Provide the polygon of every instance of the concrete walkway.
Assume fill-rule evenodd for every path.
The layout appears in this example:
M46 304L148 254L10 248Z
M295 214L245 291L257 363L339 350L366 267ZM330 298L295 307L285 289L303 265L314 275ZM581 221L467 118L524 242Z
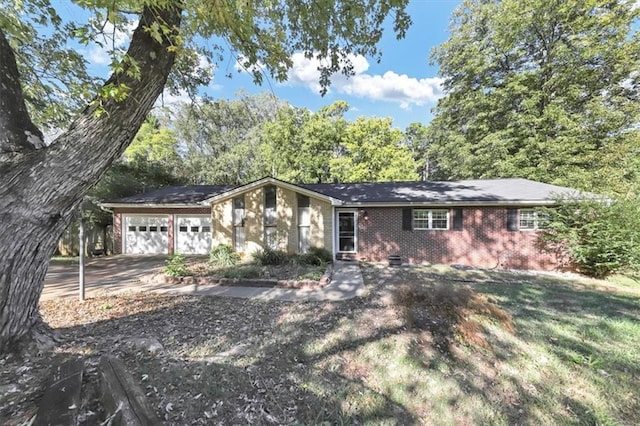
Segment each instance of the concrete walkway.
M280 288L166 284L144 283L137 278L165 264L162 258L148 256L128 259L124 256L113 256L115 257L94 260L88 270L86 281L86 298L122 293L141 292L204 296L217 296L239 298L251 298L267 300L296 301L337 301L351 299L362 295L364 291L363 280L359 265L354 262L338 261L334 263L334 269L331 282L326 287L319 289L290 289ZM78 284L77 265L57 265L50 268L46 278L41 301L70 297L78 298Z
M267 300L294 301L336 301L347 300L361 296L364 292L364 283L359 265L354 262L335 261L331 282L327 286L320 289L294 289L227 286L210 286L184 285L177 288L175 284L170 288L163 287L150 290L158 293L183 294L207 296L220 296L238 298L251 298Z

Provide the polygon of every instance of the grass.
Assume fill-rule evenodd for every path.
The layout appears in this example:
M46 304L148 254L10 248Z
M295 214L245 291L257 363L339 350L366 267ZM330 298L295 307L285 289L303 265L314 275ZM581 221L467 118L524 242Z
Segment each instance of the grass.
M255 423L300 424L422 424L433 425L588 424L611 425L640 423L640 287L609 282L501 272L460 271L444 267L386 268L373 265L362 266L368 297L337 303L294 303L216 298L184 298L151 296L119 297L89 301L82 305L58 301L44 306L43 314L66 339L59 350L69 353L91 347L93 356L116 350L136 377L147 377L145 384L152 404L169 424ZM146 355L116 343L121 335L157 336L165 348L161 355ZM62 314L66 308L77 321L71 324ZM124 311L139 305L140 312ZM106 311L99 309L107 303L113 307ZM164 409L171 402L171 413Z

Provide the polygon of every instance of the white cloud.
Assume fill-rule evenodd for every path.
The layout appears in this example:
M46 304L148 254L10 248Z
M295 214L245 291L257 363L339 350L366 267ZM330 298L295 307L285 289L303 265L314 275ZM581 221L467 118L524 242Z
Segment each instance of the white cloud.
M132 20L127 23L123 29L116 29L112 23L108 22L103 26L102 33L97 37L100 44L96 43L89 49L86 55L90 63L98 65L106 65L111 63L113 52L124 53L125 50L135 29L138 25L138 20Z
M341 74L333 75L330 90L349 95L373 100L397 103L403 108L407 109L414 105L419 106L434 102L442 96L441 87L443 79L434 77L422 79L411 77L405 74L398 74L392 71L388 71L381 75L365 73L369 68L369 63L365 57L358 55L349 55L353 67L354 75L348 78ZM320 90L319 80L320 74L318 68L322 65L322 61L315 58L307 60L302 53L297 53L292 56L293 65L288 74L288 84L295 84L305 86L316 92Z

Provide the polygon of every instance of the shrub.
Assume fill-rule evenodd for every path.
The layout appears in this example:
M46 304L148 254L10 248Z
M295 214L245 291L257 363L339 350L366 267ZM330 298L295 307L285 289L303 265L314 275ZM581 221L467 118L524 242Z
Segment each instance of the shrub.
M213 264L219 266L233 266L238 262L240 258L238 254L234 251L232 247L228 245L222 244L212 249L209 260Z
M176 277L180 277L188 275L189 272L184 255L178 254L170 255L165 269L165 274L169 276Z
M637 200L612 199L610 200L565 200L559 207L549 210L550 221L548 228L541 236L542 247L551 251L558 247L562 248L573 264L584 274L597 278L604 278L612 274L629 272L636 273L640 270L640 205Z
M297 279L300 280L304 280L319 281L323 276L325 271L317 269L312 269L314 270L309 270L304 272L304 273L298 275Z
M325 263L329 263L333 261L333 257L332 253L328 250L322 247L310 247L308 253L308 254L312 254L323 261Z
M246 265L248 266L230 268L225 270L222 274L224 278L235 279L251 279L260 278L261 274L260 268L254 265Z
M318 266L325 265L327 262L315 254L309 252L301 255L297 258L299 264L304 265L314 266Z
M290 256L286 253L279 250L274 250L267 247L257 251L254 255L255 260L260 264L264 266L273 265L281 265L286 263L290 261Z

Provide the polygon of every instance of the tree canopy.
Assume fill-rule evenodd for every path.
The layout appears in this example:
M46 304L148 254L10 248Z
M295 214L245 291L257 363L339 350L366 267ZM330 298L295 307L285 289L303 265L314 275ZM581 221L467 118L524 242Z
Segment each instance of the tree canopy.
M216 0L209 2L166 0L83 0L73 3L83 10L75 21L63 19L58 8L68 8L68 4L45 0L2 0L0 11L0 183L1 224L0 246L5 247L0 253L0 352L4 352L24 338L44 335L38 304L48 263L60 237L88 190L125 151L164 88L194 90L211 77L197 65L202 61L217 63L223 50L231 53L259 82L265 73L284 81L292 64L292 55L297 52L322 59L320 83L326 89L334 72L353 73L349 58L353 54L377 57L380 53L376 45L382 36L384 22L389 17L398 36L402 37L411 22L405 10L408 0L389 0L363 3L355 0L331 0L319 3L277 1L259 2ZM111 75L104 82L90 76L77 43L97 42L106 47L111 58ZM61 133L50 143L45 145L42 129L57 128ZM116 31L133 28L132 34L123 44L116 40Z
M241 92L236 99L206 100L202 103L184 104L174 111L175 118L169 121L152 117L143 125L117 166L118 179L109 171L98 186L103 193L118 193L121 182L132 181L131 189L136 193L148 187L179 183L192 184L243 184L266 176L270 176L296 183L351 182L396 180L414 180L425 175L427 143L425 125L412 123L405 132L393 127L391 119L363 117L351 122L343 117L350 107L343 101L337 101L314 112L292 106L270 94L249 95ZM114 185L114 191L103 191L110 185Z
M640 11L631 0L465 0L455 13L450 38L433 53L444 80L444 97L439 101L430 128L431 152L437 159L437 177L456 178L521 177L582 188L602 188L613 183L610 179L602 180L609 170L617 168L619 159L638 155L638 138L628 134L637 133L640 116L640 38L636 24Z

